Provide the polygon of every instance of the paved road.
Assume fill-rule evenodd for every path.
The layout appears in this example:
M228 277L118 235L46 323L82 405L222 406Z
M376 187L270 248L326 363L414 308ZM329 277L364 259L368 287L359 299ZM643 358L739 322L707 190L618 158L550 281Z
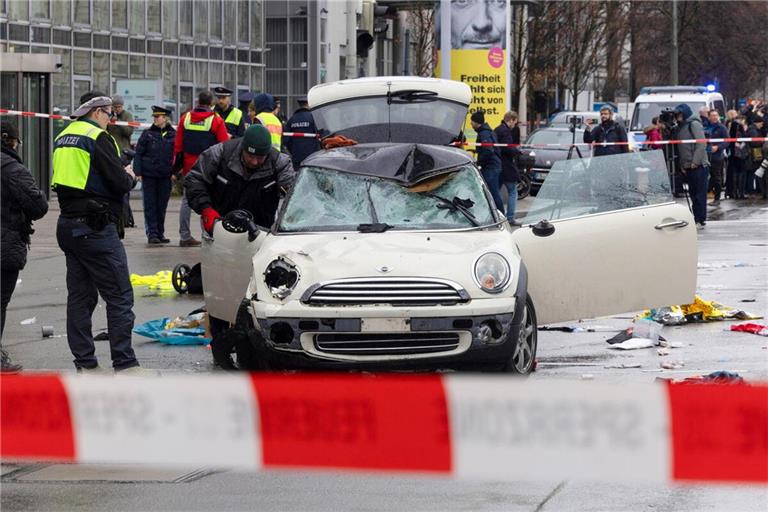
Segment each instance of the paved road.
M82 467L4 466L0 505L3 510L342 510L626 510L747 511L768 509L768 488L594 484L567 482L472 483L433 478L322 473L275 473L251 475L193 467L159 474L140 468L128 468L121 471ZM576 333L540 332L539 369L530 379L590 379L619 386L627 382L650 382L657 378L680 378L716 370L736 371L749 380L768 380L768 339L747 334L727 332L728 323L714 323L664 329L664 337L685 344L663 359L652 349L628 352L609 351L605 340L631 323L632 315L588 320L577 325L602 331ZM713 220L699 236L699 296L768 316L768 204L762 202L740 203L725 200L719 209L710 211ZM10 307L5 343L12 356L28 368L72 371L71 359L64 336L65 316L64 261L53 236L57 211L53 211L37 225L30 260ZM209 350L203 347L169 347L134 338L138 358L144 366L170 372L212 372ZM198 249L148 247L140 229L129 229L126 244L131 270L144 275L171 268L176 262L196 263ZM139 320L183 314L201 305L200 298L174 295L161 296L137 292L135 311ZM677 371L659 370L661 359L683 360L686 367ZM39 326L52 324L58 337L42 339ZM108 364L108 345L100 342L97 352L104 365ZM102 307L93 322L96 329L107 328ZM177 199L172 202L168 219L176 226ZM35 323L21 326L20 321L35 317ZM140 204L134 200L134 211L140 219ZM114 483L149 479L143 483ZM90 482L95 478L108 478L101 483ZM615 368L623 364L641 368Z

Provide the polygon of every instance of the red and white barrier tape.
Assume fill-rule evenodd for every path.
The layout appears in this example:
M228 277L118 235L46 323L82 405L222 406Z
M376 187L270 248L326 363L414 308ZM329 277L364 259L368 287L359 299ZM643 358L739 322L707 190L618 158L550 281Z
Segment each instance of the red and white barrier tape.
M455 146L490 147L515 147L539 149L578 146L605 147L610 146L641 145L666 145L696 143L720 143L743 142L763 142L768 141L768 137L742 137L736 138L691 139L680 140L648 141L618 142L602 142L588 143L578 142L571 144L550 143L546 144L516 144L494 143L480 143L474 142L454 143ZM0 115L57 119L71 120L69 116L56 114L51 114L0 109ZM140 128L149 128L153 124L147 123L119 121L111 120L110 124ZM283 132L281 136L288 137L311 138L318 138L321 134L313 133L291 132Z
M126 463L217 466L256 470L280 468L354 470L421 473L464 479L517 480L557 479L667 482L674 481L768 483L768 384L746 385L687 384L603 385L594 382L524 381L502 377L457 375L244 374L220 376L168 376L154 378L24 374L0 377L0 457L5 461L59 461L81 463Z

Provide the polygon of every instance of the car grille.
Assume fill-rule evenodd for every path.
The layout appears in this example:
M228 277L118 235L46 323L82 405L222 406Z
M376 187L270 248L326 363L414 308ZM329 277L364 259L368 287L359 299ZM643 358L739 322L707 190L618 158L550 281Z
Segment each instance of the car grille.
M413 306L450 305L469 301L469 294L459 285L446 280L422 278L356 278L332 281L311 287L302 298L302 302L311 305L343 305L388 304L395 306Z
M396 355L419 354L450 351L456 349L459 345L460 337L458 332L399 332L397 333L329 333L315 334L314 339L315 346L318 351L330 354L361 355Z

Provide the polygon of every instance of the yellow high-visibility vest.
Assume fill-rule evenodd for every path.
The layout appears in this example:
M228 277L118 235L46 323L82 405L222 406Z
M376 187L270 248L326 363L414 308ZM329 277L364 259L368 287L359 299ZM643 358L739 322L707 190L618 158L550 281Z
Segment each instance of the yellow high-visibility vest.
M282 128L282 124L278 118L274 114L267 112L262 112L256 116L267 129L270 133L271 137L272 146L279 151L281 150L282 136L283 129Z
M78 120L71 123L61 131L54 141L52 186L61 185L84 191L91 171L92 157L98 136L106 131L88 122ZM114 138L110 135L118 155L120 155L120 149Z

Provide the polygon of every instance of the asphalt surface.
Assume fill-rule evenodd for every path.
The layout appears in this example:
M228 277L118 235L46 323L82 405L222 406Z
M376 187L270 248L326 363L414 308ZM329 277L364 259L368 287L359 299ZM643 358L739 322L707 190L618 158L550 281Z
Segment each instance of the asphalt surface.
M768 487L669 485L557 482L463 482L417 476L288 472L248 474L208 468L184 468L178 476L202 469L191 477L133 483L148 471L137 467L132 477L92 482L93 469L76 466L62 468L68 482L34 476L40 465L3 465L0 507L4 511L39 510L403 510L608 510L752 511L768 509ZM735 371L749 381L768 380L768 338L727 331L731 321L663 328L663 337L683 345L662 358L655 348L623 352L609 349L605 340L631 324L633 313L623 315L564 324L598 332L539 332L538 369L530 379L587 379L618 386L628 382L651 382L658 378L683 378L719 370ZM763 201L723 201L720 208L710 210L710 221L699 235L699 296L763 316L768 313L768 203ZM65 335L64 259L54 239L58 205L53 201L48 216L37 223L30 258L10 305L3 344L14 359L30 370L74 371ZM178 247L177 225L179 200L174 198L169 209L169 247L148 247L141 228L129 229L125 243L131 271L142 275L170 269L178 262L193 264L199 260L199 249ZM134 345L141 365L168 373L214 372L209 349L201 346L165 346L134 335ZM136 323L160 317L182 315L202 305L202 298L136 290ZM102 303L94 316L94 332L107 328ZM97 342L97 355L105 367L109 365L108 342ZM684 367L677 370L661 370L660 361L683 361ZM138 224L143 225L140 201L132 201ZM41 337L42 325L54 327L54 338ZM519 207L523 212L531 202L526 198Z

